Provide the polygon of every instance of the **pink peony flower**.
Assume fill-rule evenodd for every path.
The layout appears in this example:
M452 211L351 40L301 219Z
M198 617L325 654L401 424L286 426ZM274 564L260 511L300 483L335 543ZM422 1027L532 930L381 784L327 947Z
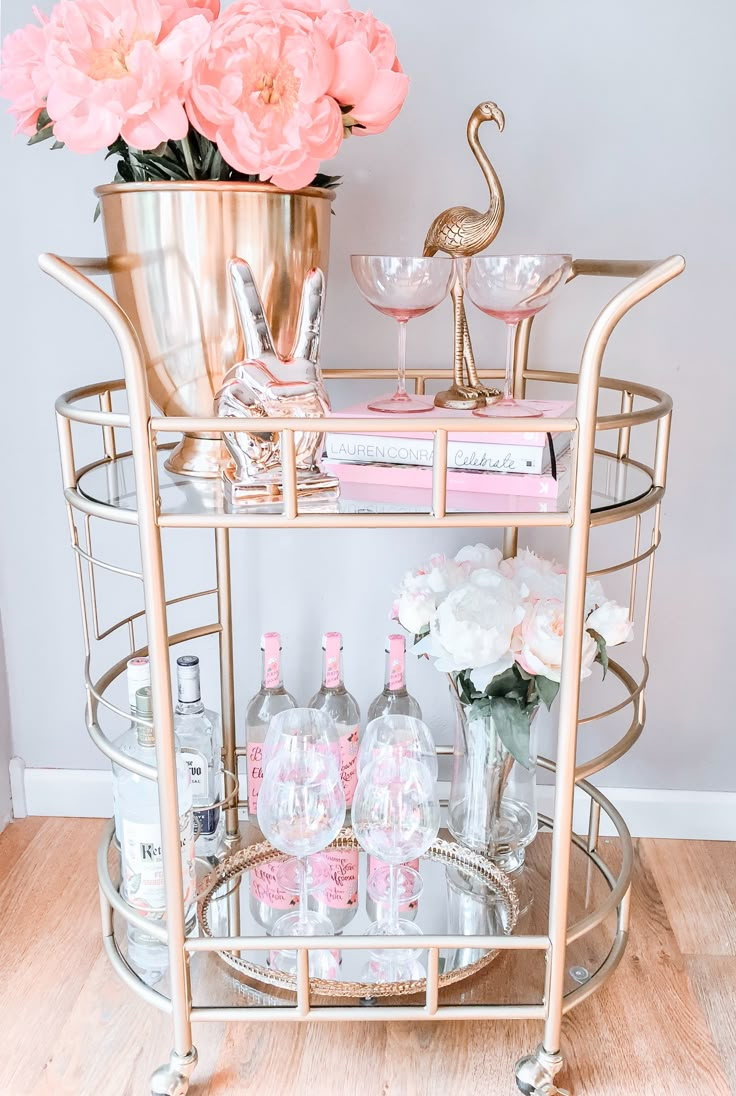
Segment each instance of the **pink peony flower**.
M310 183L322 160L335 156L343 136L342 116L336 100L327 94L335 72L334 52L312 18L299 11L275 7L269 10L248 0L240 0L217 20L207 47L196 60L186 103L189 116L196 128L216 144L225 160L238 171L259 176L287 189L298 189Z
M210 22L216 19L220 11L220 0L158 0L161 11L162 23L161 36L166 36L178 23L194 14L203 14Z
M47 54L50 83L46 108L54 123L54 136L75 152L92 152L105 148L120 136L135 149L152 149L167 139L182 139L188 131L188 120L183 105L184 85L188 77L193 53L209 38L209 21L199 13L181 19L168 34L163 35L161 10L155 0L64 0L54 11Z
M49 23L45 16L34 10L40 25L30 24L7 36L3 46L0 73L0 94L11 101L10 111L16 118L16 132L31 136L36 132L38 118L44 106L50 83L45 57L49 34Z
M381 132L387 128L401 110L408 91L409 80L402 70L396 55L396 44L390 29L371 14L350 10L327 12L317 23L335 50L336 68L329 91L341 104L352 106L351 115L360 125L354 132L363 135Z

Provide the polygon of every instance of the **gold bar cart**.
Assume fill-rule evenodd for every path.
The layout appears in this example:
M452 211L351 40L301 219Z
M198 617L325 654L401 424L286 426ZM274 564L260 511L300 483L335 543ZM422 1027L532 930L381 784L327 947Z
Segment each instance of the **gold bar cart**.
M110 760L158 783L167 906L166 923L152 924L123 901L111 862L112 825L107 827L98 854L98 869L104 945L114 969L143 999L172 1016L173 1046L170 1061L152 1076L153 1096L184 1096L197 1059L191 1024L206 1021L265 1021L539 1019L545 1028L539 1048L516 1064L516 1083L527 1096L554 1096L561 1064L560 1035L563 1016L604 984L619 963L627 942L633 847L623 817L588 779L622 756L637 741L645 723L646 654L654 558L659 543L672 407L669 396L642 383L600 377L608 339L621 318L635 305L682 272L685 261L677 255L658 262L575 260L570 276L620 277L628 282L602 309L587 335L578 373L532 370L527 366L532 318L520 324L515 357L515 394L524 395L528 381L575 387L575 414L558 420L468 419L467 432L573 431L572 485L563 509L515 514L454 512L447 503L447 436L455 421L432 419L435 438L432 501L425 512L379 513L322 512L306 508L297 497L293 437L303 420L261 419L257 429L281 434L286 463L280 512L226 511L218 483L174 503L162 460L173 446L165 435L198 432L223 433L225 420L168 418L152 414L143 359L135 331L121 308L91 278L108 273L107 260L43 257L40 267L98 312L113 331L123 356L124 379L91 385L63 395L56 403L64 491L79 585L85 644L86 723L92 740ZM520 527L567 529L566 619L577 623L567 630L562 669L556 759L539 761L554 777L554 813L539 822L551 832L548 913L544 932L476 937L425 935L421 943L429 958L424 1001L368 1008L316 1004L310 991L309 950L333 946L333 938L283 939L280 944L298 953L294 1000L269 1004L198 1003L192 989L191 964L216 952L269 951L268 936L185 937L168 648L204 636L218 637L224 751L226 835L231 848L241 840L237 808L247 805L238 792L234 689L230 538L234 529L502 528L505 554L514 554ZM639 673L612 662L610 677L625 698L582 720L579 715L580 665L586 575L630 571L632 614L640 572L644 583ZM527 951L543 958L536 1003L445 1001L438 989L440 948L473 947L498 950L504 957ZM132 655L148 654L151 663L157 767L122 756L99 723L103 711L127 722L129 716L106 695ZM196 528L213 530L216 585L167 599L161 531ZM114 915L167 943L169 959L168 992L147 986L128 964L114 933ZM111 572L142 585L143 607L104 627L98 607L99 572ZM625 560L588 572L590 530L626 522L633 524L633 550ZM93 546L93 522L136 526L141 568L120 567ZM594 975L572 989L566 982L570 951L611 919L616 919L608 948ZM595 757L578 762L578 729L627 710L632 714L629 728ZM605 896L571 921L570 875L572 854L585 856L589 871L605 882ZM170 634L168 614L185 603L205 607L210 599L216 608L201 624ZM621 841L616 869L603 860L599 837L602 813ZM313 424L334 433L371 430L364 419L333 418ZM325 370L327 380L377 379L392 376L389 370ZM93 433L103 455L82 465L76 435ZM587 834L572 832L575 795L589 803ZM428 429L421 416L392 421L392 430L408 435ZM417 391L452 372L426 370L409 372ZM376 945L370 936L342 936L340 948L366 950ZM93 657L116 644L102 675L93 676ZM611 487L609 501L597 499L594 477L600 472ZM648 460L632 457L632 441L641 438L648 446ZM600 414L599 397L621 400L614 413ZM253 429L253 420L227 420L227 429ZM384 938L381 947L401 946L401 939ZM602 448L601 436L615 438L613 448ZM499 377L501 371L482 371L483 378ZM126 410L112 409L125 396Z

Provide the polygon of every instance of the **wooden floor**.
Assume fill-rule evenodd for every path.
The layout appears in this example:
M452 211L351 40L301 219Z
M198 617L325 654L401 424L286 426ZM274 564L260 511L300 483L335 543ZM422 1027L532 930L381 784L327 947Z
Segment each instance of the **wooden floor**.
M88 820L28 819L12 823L0 837L0 1094L8 1096L147 1096L150 1073L167 1058L170 1045L169 1019L141 1002L117 981L101 950L94 850L102 823ZM638 845L630 947L612 983L567 1017L562 1040L568 1068L558 1079L577 1096L731 1096L736 1075L736 846L730 844L644 840ZM512 1096L514 1060L539 1042L540 1027L537 1023L457 1024L201 1025L194 1032L201 1059L190 1092L194 1096L436 1096Z

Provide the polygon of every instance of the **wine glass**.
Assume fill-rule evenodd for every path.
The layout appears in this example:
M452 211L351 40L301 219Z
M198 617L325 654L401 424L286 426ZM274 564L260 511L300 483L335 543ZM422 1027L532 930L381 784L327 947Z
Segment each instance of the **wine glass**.
M435 783L426 765L397 751L385 751L365 767L359 780L352 808L353 831L361 846L370 854L389 865L389 889L386 916L373 924L367 932L371 935L421 935L421 930L414 923L400 918L399 869L407 862L424 854L436 837L439 828L440 812ZM394 957L398 961L408 958L407 954L400 950Z
M333 757L339 770L340 762L339 733L333 719L325 712L302 708L292 708L278 713L271 719L263 747L263 771L278 753L290 753L312 746L319 752ZM300 894L302 889L302 862L297 859L291 858L277 865L276 872L280 888L291 894ZM329 882L329 865L325 857L318 854L310 858L308 867L310 891L318 890Z
M398 384L396 392L391 396L383 397L367 405L371 411L403 414L431 411L434 403L406 392L406 326L409 320L428 313L443 301L451 288L455 275L454 262L449 256L417 257L354 255L350 260L353 274L361 292L368 302L380 312L397 320L399 336L398 345Z
M396 754L414 759L425 765L434 782L438 775L438 764L435 744L428 726L419 718L397 714L379 717L368 724L362 738L357 764L358 778L368 765L379 757ZM399 866L396 884L401 905L416 901L422 893L422 880L418 872L407 863ZM388 865L381 864L370 874L367 885L370 897L382 908L387 903L390 886Z
M273 936L296 935L303 936L332 935L333 927L329 919L309 909L310 877L309 856L322 850L334 840L344 823L345 815L345 799L338 767L333 756L305 738L295 737L289 748L277 751L266 767L257 807L258 823L265 837L280 851L301 860L299 910L287 913L276 922L273 929ZM320 954L315 952L315 969L320 969Z
M566 283L571 269L572 259L570 255L541 255L480 256L459 261L460 279L466 294L475 305L487 315L503 320L507 326L506 368L503 399L473 412L480 417L539 417L543 412L526 402L513 399L513 370L516 333L519 322L534 315L546 307L557 290Z

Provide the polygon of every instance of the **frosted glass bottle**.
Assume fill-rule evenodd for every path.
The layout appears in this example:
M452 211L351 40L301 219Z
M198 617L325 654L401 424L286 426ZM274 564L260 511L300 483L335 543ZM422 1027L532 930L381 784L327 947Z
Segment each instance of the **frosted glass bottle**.
M183 655L177 659L177 701L174 711L174 729L190 772L195 832L195 847L198 855L215 862L221 845L224 822L220 808L209 808L220 798L221 744L220 718L216 713L205 708L201 695L200 661L196 655Z
M409 693L406 686L405 664L406 658L406 639L401 633L388 636L383 691L374 699L369 707L367 721L388 715L407 715L421 720L422 715L419 703Z
M158 788L157 783L113 764L113 775L118 807L121 837L121 896L149 920L165 921L165 897ZM194 928L196 920L196 900L192 798L190 772L176 744L176 766L184 907L187 932ZM168 966L167 946L135 926L128 925L128 961L151 986L160 979ZM136 692L137 746L130 756L155 767L155 734L150 722L152 718L151 687L144 687Z
M351 806L357 782L357 759L359 747L360 713L356 699L345 689L342 660L342 635L338 632L329 632L323 636L323 671L321 688L310 701L309 707L325 711L335 722L339 734L341 774L347 807ZM326 887L312 896L310 906L329 918L338 934L355 918L358 906L358 876L359 850L341 849L329 849L323 853L329 865L330 879Z
M262 759L263 745L271 719L281 711L297 707L296 699L284 688L281 666L281 642L279 632L264 633L261 639L262 662L261 687L248 703L246 713L247 783L249 817L257 825L257 800L263 777Z
M139 748L138 743L137 724L135 719L136 713L136 696L137 690L151 685L151 676L149 659L145 656L129 659L126 669L126 677L128 697L128 704L131 716L131 722L126 730L114 741L114 745L124 753L133 756ZM121 833L117 792L117 781L113 780L113 803L115 826L115 836L119 848L121 843Z

